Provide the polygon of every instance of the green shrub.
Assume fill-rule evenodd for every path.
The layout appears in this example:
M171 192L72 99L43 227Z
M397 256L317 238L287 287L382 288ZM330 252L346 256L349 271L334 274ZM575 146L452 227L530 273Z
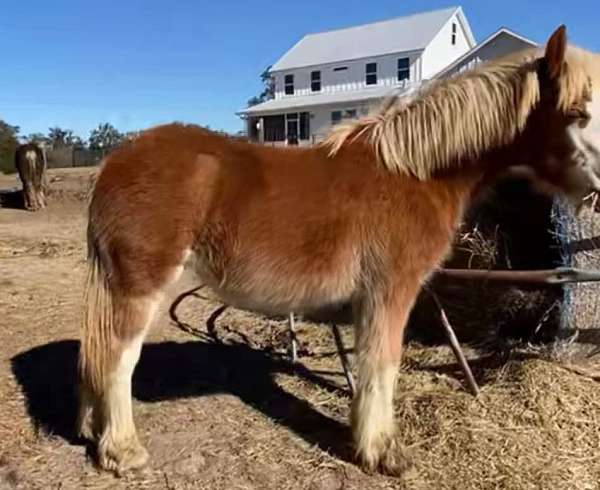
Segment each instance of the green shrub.
M14 165L14 156L15 150L18 144L16 137L20 128L8 124L1 120L0 121L0 172L5 173L13 173L17 171Z

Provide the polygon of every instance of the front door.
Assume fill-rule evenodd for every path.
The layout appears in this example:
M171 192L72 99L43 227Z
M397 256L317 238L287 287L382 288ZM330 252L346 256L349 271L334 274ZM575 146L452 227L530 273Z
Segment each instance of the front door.
M297 112L292 114L286 114L286 139L289 144L298 144L299 132L299 121Z

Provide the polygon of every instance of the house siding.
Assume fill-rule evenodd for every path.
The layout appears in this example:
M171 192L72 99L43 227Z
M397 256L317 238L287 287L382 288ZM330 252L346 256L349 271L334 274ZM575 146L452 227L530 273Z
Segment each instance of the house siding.
M300 112L309 112L309 138L306 140L299 140L299 145L304 146L311 145L322 140L332 127L331 122L331 115L333 111L342 111L355 110L358 117L367 114L371 107L369 103L365 102L355 103L350 102L343 104L325 104L317 106L304 108L297 110L291 109L288 111L282 111L274 112L273 115ZM250 125L261 119L261 117L257 117L247 120L247 130L250 135L253 131ZM283 141L271 142L264 143L273 146L285 146L287 142ZM375 104L379 102L374 100L370 104Z
M420 59L421 51L407 53L400 53L349 61L341 61L337 63L304 68L273 73L275 84L275 98L279 99L314 94L311 90L311 71L321 71L321 91L316 93L332 93L348 91L362 90L371 87L390 87L402 85L397 79L397 59L409 57L410 73L410 84L421 80ZM366 63L377 62L377 85L367 85L365 78ZM284 91L284 83L285 75L294 74L294 95L286 95ZM345 71L335 71L334 68L347 67Z
M318 135L323 135L328 132L328 131L331 126L331 111L334 110L332 107L323 106L321 107L315 108L310 111L311 115L310 124L311 139L320 137Z
M529 43L503 32L487 44L479 49L474 53L468 56L456 66L444 73L444 76L448 77L459 73L463 71L474 67L481 62L499 58L524 49L533 47Z
M331 113L334 111L342 111L355 110L358 117L368 114L370 107L367 103L361 103L334 104L315 107L310 110L311 115L310 130L312 136L318 139L320 138L331 130ZM377 103L376 101L371 103Z
M461 23L457 15L454 15L443 27L425 50L422 57L423 63L423 71L422 75L425 80L430 79L440 71L462 56L471 49L467 36ZM457 25L456 44L452 45L452 27L453 23Z

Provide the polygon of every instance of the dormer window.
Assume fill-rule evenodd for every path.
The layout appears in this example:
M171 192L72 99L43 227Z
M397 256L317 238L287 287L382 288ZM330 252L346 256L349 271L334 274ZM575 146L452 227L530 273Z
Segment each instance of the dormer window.
M292 74L288 74L290 75L285 75L284 80L284 86L285 94L288 95L294 95L294 75Z
M377 63L372 62L374 63L367 63L366 66L366 85L376 85L377 83Z
M320 92L321 90L321 72L319 71L312 71L311 74L311 91L314 92Z
M456 45L457 31L457 25L458 24L454 23L452 25L452 30L451 43L453 46Z
M399 81L410 80L410 62L409 58L400 58L397 62L397 80Z

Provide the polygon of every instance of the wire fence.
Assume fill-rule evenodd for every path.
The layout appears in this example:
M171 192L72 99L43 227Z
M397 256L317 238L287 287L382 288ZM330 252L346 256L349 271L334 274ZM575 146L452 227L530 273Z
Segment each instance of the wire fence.
M48 168L59 168L82 167L97 166L104 156L109 153L112 149L93 150L84 148L61 147L59 148L54 148L46 151L47 164Z

